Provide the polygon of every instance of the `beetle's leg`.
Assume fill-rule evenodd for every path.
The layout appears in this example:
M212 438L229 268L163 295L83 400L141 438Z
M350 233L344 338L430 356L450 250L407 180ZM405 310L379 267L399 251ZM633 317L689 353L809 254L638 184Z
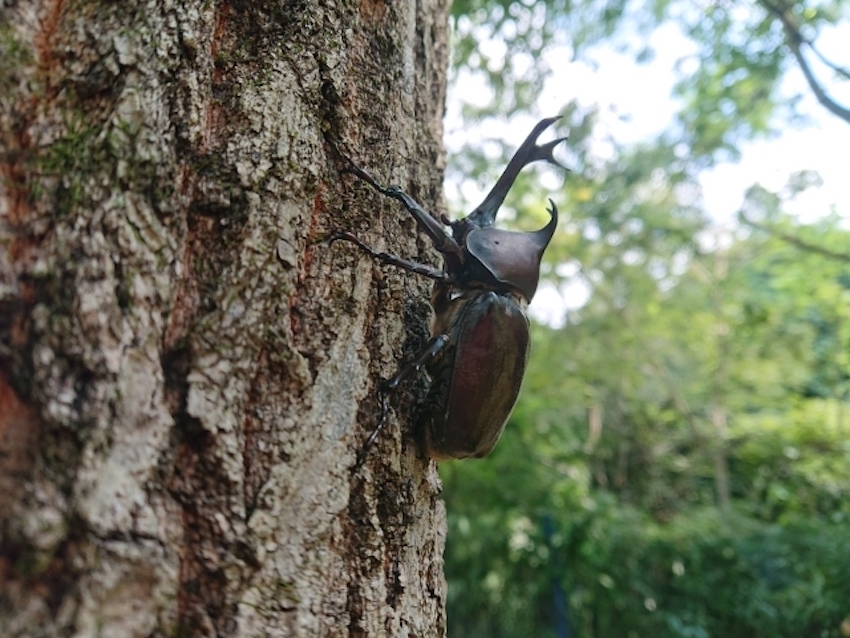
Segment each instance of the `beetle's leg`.
M566 168L554 158L553 151L556 146L568 138L559 138L550 142L538 145L535 141L543 131L557 121L561 115L541 120L534 128L515 153L497 182L480 205L465 218L461 223L467 220L478 226L488 226L493 224L496 214L521 170L527 165L536 161L542 160L562 168Z
M386 187L377 182L368 172L358 166L351 159L347 158L350 166L348 171L370 184L377 191L402 203L415 219L421 228L431 239L436 249L445 255L453 255L460 259L462 254L462 250L459 244L445 232L440 222L430 213L398 186L393 185Z
M402 368L392 377L384 381L381 386L381 392L386 395L396 390L400 383L415 373L420 371L428 362L439 354L449 341L449 337L445 333L431 338L426 346L416 357L413 361Z
M377 260L409 271L436 280L450 284L455 283L455 279L450 275L442 270L423 264L404 259L388 253L375 251L351 233L345 232L340 232L331 237L330 242L341 240L347 241L355 244L372 257Z
M364 461L367 453L379 435L386 423L388 415L387 398L389 394L395 391L401 382L422 369L429 361L438 355L449 342L449 336L444 334L430 339L426 346L411 363L403 367L392 377L384 381L381 385L379 392L381 407L381 415L378 423L358 453L355 469L359 468Z

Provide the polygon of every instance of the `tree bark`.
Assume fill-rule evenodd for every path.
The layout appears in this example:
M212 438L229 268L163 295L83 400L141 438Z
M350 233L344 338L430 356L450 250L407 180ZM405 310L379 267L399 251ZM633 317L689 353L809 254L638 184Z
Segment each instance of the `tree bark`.
M355 456L377 419L376 383L427 340L427 282L381 268L347 245L326 243L331 232L348 230L380 249L436 264L436 256L403 211L348 176L333 146L344 150L382 181L398 183L426 205L440 209L443 154L441 143L447 57L447 0L406 2L310 0L126 3L19 0L0 10L0 337L0 634L8 636L442 636L445 632L443 561L445 517L435 465L420 456L407 433L424 381L412 382L392 406L393 418L360 469Z

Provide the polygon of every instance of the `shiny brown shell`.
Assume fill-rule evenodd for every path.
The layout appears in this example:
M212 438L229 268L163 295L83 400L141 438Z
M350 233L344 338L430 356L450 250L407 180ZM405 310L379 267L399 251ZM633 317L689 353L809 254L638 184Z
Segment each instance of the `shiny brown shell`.
M428 403L432 408L418 428L420 443L427 455L436 460L471 457L479 458L488 455L498 441L518 397L529 353L529 323L524 311L512 294L498 293L491 291L477 291L453 301L459 309L451 330L449 347L429 369L433 383Z

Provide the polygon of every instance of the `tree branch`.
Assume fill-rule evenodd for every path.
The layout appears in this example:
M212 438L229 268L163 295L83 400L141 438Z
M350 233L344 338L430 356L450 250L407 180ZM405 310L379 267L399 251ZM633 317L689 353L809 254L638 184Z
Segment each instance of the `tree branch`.
M846 71L825 60L801 34L798 27L787 13L786 9L774 5L768 0L760 0L760 4L780 21L786 34L786 41L806 80L819 102L829 111L850 124L850 110L835 102L825 91L812 71L801 50L801 44L806 44L829 66L843 75Z
M807 41L806 43L812 51L825 65L829 67L835 72L846 79L850 80L850 70L840 66L832 62L828 59L815 47L813 42Z
M802 239L800 237L783 232L768 225L757 222L748 218L743 212L739 212L740 219L746 224L763 231L788 243L801 249L831 258L850 263L850 253L845 253L831 250L817 244L812 243Z

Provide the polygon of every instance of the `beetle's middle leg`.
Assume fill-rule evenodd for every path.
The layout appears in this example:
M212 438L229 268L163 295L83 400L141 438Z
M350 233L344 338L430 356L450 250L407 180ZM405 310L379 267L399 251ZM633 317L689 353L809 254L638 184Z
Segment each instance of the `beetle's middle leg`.
M354 235L348 232L339 232L332 236L330 240L331 243L341 240L350 242L356 245L372 257L377 260L438 281L450 284L456 283L455 279L450 275L444 271L428 265L404 259L396 256L389 253L376 251L371 248Z
M379 390L381 409L381 415L378 423L358 453L355 469L361 466L368 451L374 443L385 425L388 417L387 397L396 390L400 383L419 371L430 361L439 355L450 341L448 335L442 334L430 339L425 348L409 363L396 372L393 376L382 383Z

